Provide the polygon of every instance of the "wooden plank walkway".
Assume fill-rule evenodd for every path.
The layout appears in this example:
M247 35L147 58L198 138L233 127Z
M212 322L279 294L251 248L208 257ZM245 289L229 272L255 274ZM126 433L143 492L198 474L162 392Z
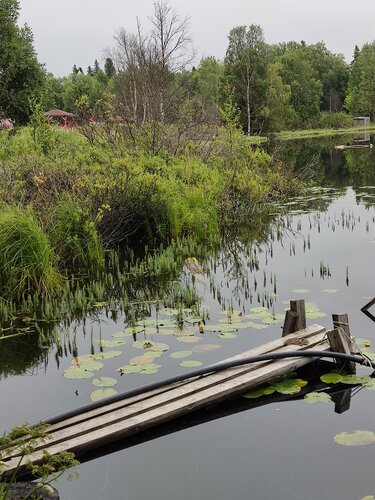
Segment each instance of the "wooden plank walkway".
M315 358L290 358L271 361L266 361L249 364L212 373L135 396L88 411L52 425L49 430L50 439L36 447L35 451L30 458L35 463L41 460L45 449L49 454L56 454L62 451L72 451L79 459L79 455L119 439L130 436L211 404L236 396L258 385L271 380L313 362ZM261 354L302 350L329 351L330 346L326 336L326 329L318 325L313 325L303 330L270 342L224 361L234 360ZM20 459L15 452L4 458L9 472L15 469Z

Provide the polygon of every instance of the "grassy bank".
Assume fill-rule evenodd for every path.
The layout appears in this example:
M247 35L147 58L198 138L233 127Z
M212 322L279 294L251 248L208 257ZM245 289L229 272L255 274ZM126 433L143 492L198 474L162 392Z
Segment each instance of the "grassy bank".
M284 131L277 133L273 134L273 137L279 140L294 140L303 139L324 137L328 137L352 134L363 133L375 133L375 124L367 126L359 127L337 128L339 129L334 128L316 129L304 130ZM268 139L268 137L262 136L255 136L250 139L253 144L260 144L266 142Z
M275 164L269 155L255 145L239 130L232 127L222 128L211 142L205 145L187 144L183 152L175 153L170 145L174 137L160 135L167 145L158 149L150 148L150 130L146 129L138 131L137 141L133 145L125 134L110 135L105 141L101 140L106 131L98 126L88 142L77 132L63 132L44 123L40 129L25 128L0 134L0 170L2 181L0 191L0 233L0 247L6 251L6 258L0 261L0 276L6 277L0 284L0 297L3 316L12 317L21 303L23 312L29 307L36 312L41 299L50 304L64 296L64 300L77 308L81 303L84 310L104 299L106 285L113 290L124 278L123 271L133 275L139 263L129 267L129 252L143 254L146 246L155 248L189 236L205 246L226 228L236 226L256 227L270 204L282 201L302 191L303 187L280 163ZM81 292L72 282L72 275L90 284ZM123 256L115 271L108 257L109 253ZM47 317L50 310L58 309L57 305L42 309L42 314ZM173 260L169 255L168 266L174 269ZM32 233L25 232L25 220ZM144 274L150 273L150 266L146 266ZM12 229L8 230L8 221L12 221Z

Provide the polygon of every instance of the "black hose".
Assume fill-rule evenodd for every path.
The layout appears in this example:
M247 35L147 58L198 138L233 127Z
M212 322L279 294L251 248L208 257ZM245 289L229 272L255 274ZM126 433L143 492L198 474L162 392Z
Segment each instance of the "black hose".
M264 354L220 363L199 369L189 373L179 375L151 384L125 392L79 408L74 409L56 416L44 421L47 424L52 425L85 412L93 410L127 398L135 396L142 393L158 389L168 385L180 382L189 379L235 367L257 362L298 357L325 358L338 359L352 362L363 365L364 364L375 369L375 363L363 358L364 357L329 351L319 351L305 350L303 351L296 351L272 353Z

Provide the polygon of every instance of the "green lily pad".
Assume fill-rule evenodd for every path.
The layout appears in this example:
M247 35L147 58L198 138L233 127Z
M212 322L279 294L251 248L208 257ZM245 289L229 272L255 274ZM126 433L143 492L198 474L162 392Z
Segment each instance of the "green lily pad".
M320 403L318 402L326 403L330 401L331 401L331 396L328 394L324 392L312 392L310 393L305 395L304 397L304 401L311 404Z
M144 328L145 327L137 325L139 326L133 326L125 328L122 332L118 332L121 333L122 333L127 336L135 335L144 331ZM115 334L111 335L114 336L114 335Z
M270 395L274 393L276 389L273 385L266 385L268 386L261 387L257 390L251 391L243 395L242 397L250 399L255 399L265 395Z
M107 351L109 352L98 353L94 355L94 359L110 359L121 356L122 355L122 351Z
M112 387L116 385L118 383L116 379L109 377L100 377L102 378L97 378L92 380L92 384L95 386L100 387Z
M217 344L201 344L198 346L196 346L192 348L192 351L195 353L203 353L208 352L221 348L221 346Z
M115 395L119 393L117 391L113 389L108 388L106 389L100 389L93 391L90 395L90 399L93 401L98 401Z
M232 325L216 324L205 325L205 330L209 332L226 333L228 333L237 331L237 326Z
M88 371L76 366L73 366L64 371L64 377L70 379L77 380L84 379L88 379L92 378L94 374L92 372Z
M202 320L202 316L191 316L193 317L188 317L184 318L184 321L188 323L194 324L195 323L200 323Z
M96 371L101 370L104 366L105 365L101 362L93 360L89 361L86 361L80 364L80 368L87 371Z
M364 381L362 385L363 385L364 388L370 391L375 391L375 378L368 377L368 380Z
M282 323L284 320L285 316L281 314L273 314L268 318L264 318L262 321L264 324L269 325Z
M171 353L170 357L174 359L181 359L186 358L192 355L193 353L194 352L190 351L186 350L188 351L177 351L173 353Z
M218 336L219 338L224 339L232 339L237 338L237 335L233 333L220 333Z
M249 309L250 313L255 314L266 314L266 315L270 314L269 310L265 307L254 307Z
M343 382L344 384L355 385L361 384L361 385L368 381L371 382L371 378L367 376L351 375L347 375L343 376Z
M177 315L179 314L179 310L177 309L168 308L164 308L159 311L160 314L168 316L172 316Z
M243 322L236 324L236 328L240 330L241 329L254 328L255 323L254 322L246 321L248 322Z
M120 347L126 345L126 341L124 340L119 339L117 340L106 340L102 339L104 340L99 340L98 342L101 347L109 347L111 348L116 347Z
M307 381L300 379L284 379L282 380L274 383L274 384L276 391L282 394L288 395L292 394L296 394L300 392L301 388L307 385Z
M187 343L196 343L201 341L201 338L200 338L196 336L187 335L183 335L181 336L176 336L176 340L180 342Z
M372 361L375 361L375 353L372 352L367 350L362 350L362 353L366 356Z
M142 371L142 367L139 365L125 365L115 370L118 372L120 372L124 374L128 374L139 373Z
M204 364L200 361L194 360L186 360L188 361L183 361L178 364L183 367L190 368L199 367L203 365Z
M329 373L321 376L320 379L323 382L329 384L333 384L342 383L344 376L337 373Z
M295 289L291 292L295 293L300 294L305 294L309 292L309 289Z
M333 438L336 443L341 445L348 446L361 446L375 443L375 433L370 431L361 430L357 430L352 433L343 432L338 434Z
M131 359L130 358L129 364L133 366L140 365L144 365L148 364L156 359L156 358L157 357L141 355L143 356L138 356ZM152 354L151 352L150 350L150 354Z

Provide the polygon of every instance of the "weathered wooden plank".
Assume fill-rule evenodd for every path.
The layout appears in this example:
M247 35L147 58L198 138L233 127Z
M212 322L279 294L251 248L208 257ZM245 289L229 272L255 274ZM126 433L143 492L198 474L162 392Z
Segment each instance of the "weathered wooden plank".
M52 436L53 442L49 442L45 445L50 453L56 453L62 450L70 450L74 451L87 449L98 444L98 440L103 443L111 440L119 434L129 435L128 433L137 432L157 423L163 422L167 417L171 418L216 401L242 392L246 389L311 362L309 358L295 358L297 359L268 362L263 362L257 366L235 368L221 372L212 374L185 385L143 401L101 416L74 426L73 429L64 429L55 432ZM328 350L329 346L327 342L322 343L324 336L324 331L312 338L313 349L320 350ZM281 351L295 350L296 346L281 348ZM172 412L172 408L176 407L176 412ZM149 420L148 415L153 415Z
M155 394L151 397L119 408L109 413L99 415L94 418L87 418L80 421L71 426L61 428L50 433L52 439L48 441L48 446L58 442L80 436L87 432L133 416L139 414L147 408L159 407L167 402L180 397L184 397L189 394L194 394L204 389L209 388L229 380L233 381L235 387L237 377L247 374L249 378L261 366L274 363L273 361L264 361L258 363L229 369L222 372L213 373L197 379L189 384L170 388L170 391L165 391L161 394ZM311 344L303 346L305 348L319 345L323 340L325 336L325 330L309 338ZM295 350L296 345L289 345L279 349L276 352L287 352L291 350ZM34 449L44 448L44 442L40 447Z
M191 379L184 382L179 383L156 390L113 403L107 405L63 421L53 425L50 428L50 433L82 421L86 421L91 418L108 413L114 410L126 407L134 403L146 400L155 395L164 393L172 388L191 383ZM268 353L278 349L285 345L285 339L279 338L247 351L224 360L226 362L233 360L237 360L252 356ZM319 325L312 325L304 330L289 336L290 339L303 337L305 338L309 338L326 331L325 328Z
M309 358L292 358L273 362L256 370L249 381L248 372L236 378L236 384L233 388L233 381L230 379L214 386L204 388L200 391L195 391L169 401L162 405L148 409L125 419L115 421L111 424L92 430L80 436L52 445L47 444L46 448L49 453L54 454L64 451L72 451L77 454L87 451L91 448L107 443L115 439L122 438L149 428L159 423L168 421L187 412L203 407L214 402L238 395L251 388L280 376L288 372L293 371L311 362ZM329 350L328 341L318 346L314 346L311 350ZM34 461L41 460L43 455L41 450L32 455ZM8 469L14 468L17 463L17 458L13 458L8 463Z

